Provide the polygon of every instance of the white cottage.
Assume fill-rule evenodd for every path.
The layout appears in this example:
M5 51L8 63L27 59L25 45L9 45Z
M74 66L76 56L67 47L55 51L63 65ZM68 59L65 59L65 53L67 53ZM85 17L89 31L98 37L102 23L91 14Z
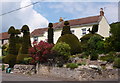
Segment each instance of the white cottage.
M99 34L104 37L109 37L109 34L110 28L109 24L106 19L104 15L104 12L102 8L101 7L100 15L88 17L75 19L69 20L68 20L70 24L72 33L76 35L79 39L84 35L89 33L88 29L90 29L88 28L92 29L92 27L94 24L98 24L98 30L97 34ZM45 41L47 40L47 37L48 33L47 35L48 26L47 28L43 28L35 29L31 34L31 40L32 42L36 40L37 42L38 40L38 42L42 40ZM64 21L59 21L61 22L53 23L54 35L54 43L56 43L58 39L61 35L61 32L63 27Z

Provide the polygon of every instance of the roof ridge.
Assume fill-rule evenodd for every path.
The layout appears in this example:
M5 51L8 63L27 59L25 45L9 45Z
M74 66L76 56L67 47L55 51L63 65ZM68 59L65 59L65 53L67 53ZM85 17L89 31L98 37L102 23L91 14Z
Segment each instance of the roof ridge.
M77 18L79 19L83 19L88 18L92 17L90 18L95 17L101 16L99 15L96 16L91 16L87 17ZM76 20L78 19L73 19L71 20L66 20L69 21Z

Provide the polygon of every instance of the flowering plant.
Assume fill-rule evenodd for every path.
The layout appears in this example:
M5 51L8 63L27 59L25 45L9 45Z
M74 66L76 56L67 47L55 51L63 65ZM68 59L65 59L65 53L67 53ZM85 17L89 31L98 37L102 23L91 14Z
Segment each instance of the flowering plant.
M54 45L52 44L46 43L48 42L40 41L39 43L35 42L33 42L33 47L29 48L29 51L30 57L34 58L33 59L31 63L45 62L47 62L47 58L49 57L47 57L51 52L51 50Z

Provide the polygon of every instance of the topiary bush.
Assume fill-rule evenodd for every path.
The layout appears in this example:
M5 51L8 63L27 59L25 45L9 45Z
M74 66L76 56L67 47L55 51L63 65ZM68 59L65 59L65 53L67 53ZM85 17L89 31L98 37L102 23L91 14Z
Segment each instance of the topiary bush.
M83 43L87 43L88 41L91 37L96 35L97 36L103 39L104 38L100 35L98 34L94 34L88 33L90 34L87 34L80 38L81 42Z
M74 63L69 63L65 66L68 68L73 69L78 68L78 64Z
M114 61L114 65L113 66L117 68L120 68L120 58L116 58Z
M23 33L23 35L21 47L18 54L17 58L17 62L22 62L24 59L25 58L29 56L28 51L28 50L31 46L30 36L29 27L26 25L24 25L21 30Z
M12 68L13 68L16 63L17 52L16 47L15 33L15 28L12 26L11 26L8 31L8 34L10 34L9 41L8 54L9 55L6 55L5 59L4 57L4 62L9 64L9 67Z
M67 21L65 21L64 24L62 31L61 36L67 34L72 34L71 30L70 29L69 22Z
M60 37L59 38L57 42L57 43L62 42L64 42L70 46L71 50L70 51L72 55L75 54L77 54L81 52L81 45L77 37L73 34L68 34L64 35Z
M53 27L52 29L53 25L52 23L49 23L49 24L48 28L49 26L48 31L48 43L54 43L53 40L54 32L53 31Z

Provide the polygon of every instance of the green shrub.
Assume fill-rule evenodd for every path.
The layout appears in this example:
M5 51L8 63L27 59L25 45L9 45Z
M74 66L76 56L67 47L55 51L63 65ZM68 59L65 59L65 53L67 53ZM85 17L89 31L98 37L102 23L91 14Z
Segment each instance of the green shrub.
M96 44L97 48L96 48L99 54L104 53L104 49L105 51L104 46L104 41L98 41Z
M53 38L54 34L53 30L52 26L53 28L53 24L51 23L49 23L48 34L48 43L53 43Z
M51 49L57 52L61 55L67 57L72 54L70 54L70 49L71 49L69 45L63 42L60 42L58 43Z
M57 43L62 42L64 42L70 46L71 50L70 51L72 55L77 54L81 52L81 45L77 37L73 34L67 34L65 35L64 35L60 37L59 38L57 42Z
M68 68L73 69L78 68L78 64L74 63L69 63L65 66Z
M97 53L93 53L91 54L90 55L90 60L97 60L98 58L98 54Z
M95 35L91 37L88 41L88 48L91 49L95 49L93 50L97 49L97 43L103 40L102 39L100 36Z
M63 42L60 42L55 45L54 46L52 49L52 51L56 52L57 56L54 57L56 57L55 60L56 63L58 67L62 67L64 63L66 63L68 61L69 57L71 54L70 53L70 49L71 49L69 45Z
M117 68L120 68L120 58L116 58L114 61L114 65L113 66Z
M101 56L100 59L101 60L106 61L111 63L115 61L114 60L116 56L115 57L114 52L111 52L105 56Z
M81 66L82 65L86 65L86 62L82 62L77 64Z
M90 38L96 35L97 36L101 38L104 38L100 35L98 34L94 34L88 33L90 34L87 34L80 38L81 42L83 43L87 43Z

